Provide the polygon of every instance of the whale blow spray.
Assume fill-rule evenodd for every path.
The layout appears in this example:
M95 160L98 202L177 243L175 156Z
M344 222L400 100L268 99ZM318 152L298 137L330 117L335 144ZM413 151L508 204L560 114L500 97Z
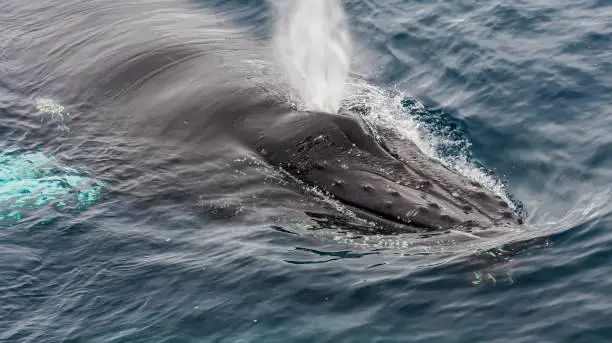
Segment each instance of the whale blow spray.
M291 3L279 5L279 19L274 43L280 64L288 80L303 102L306 110L336 113L343 98L346 79L350 68L351 44L347 20L341 4L336 0L297 0Z

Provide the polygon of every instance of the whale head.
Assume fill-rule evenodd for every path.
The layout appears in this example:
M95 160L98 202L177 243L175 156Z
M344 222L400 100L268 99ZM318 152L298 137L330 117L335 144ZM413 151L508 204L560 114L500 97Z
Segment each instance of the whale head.
M410 141L401 141L402 151L392 151L384 141L376 138L358 115L352 113L334 114L314 112L293 112L279 117L274 123L259 131L255 144L262 157L271 164L281 167L308 185L314 186L339 201L359 217L376 224L374 229L368 229L366 233L383 234L433 232L452 230L486 229L490 227L521 224L521 220L511 209L507 202L478 183L426 156Z

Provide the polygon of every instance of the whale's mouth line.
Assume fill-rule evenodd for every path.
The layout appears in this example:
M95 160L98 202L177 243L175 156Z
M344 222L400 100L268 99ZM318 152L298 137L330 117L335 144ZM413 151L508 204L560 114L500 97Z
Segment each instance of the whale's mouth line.
M361 219L370 219L378 226L382 224L383 227L388 227L397 230L399 229L406 232L420 232L427 231L442 230L443 228L424 224L420 222L407 219L400 216L394 216L387 213L370 208L364 207L361 205L351 201L343 199L337 199L343 204L356 213L358 217L364 217Z

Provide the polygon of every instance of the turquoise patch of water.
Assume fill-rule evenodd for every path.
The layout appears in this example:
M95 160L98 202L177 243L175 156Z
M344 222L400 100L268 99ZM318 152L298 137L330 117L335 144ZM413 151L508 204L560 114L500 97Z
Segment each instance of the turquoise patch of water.
M94 179L85 173L60 165L52 156L37 152L30 152L26 153L5 153L0 156L0 224L11 226L33 216L33 212L45 207L52 207L58 210L71 210L82 211L93 205L100 199L102 190L106 185L102 182ZM50 222L54 218L37 218L42 223Z

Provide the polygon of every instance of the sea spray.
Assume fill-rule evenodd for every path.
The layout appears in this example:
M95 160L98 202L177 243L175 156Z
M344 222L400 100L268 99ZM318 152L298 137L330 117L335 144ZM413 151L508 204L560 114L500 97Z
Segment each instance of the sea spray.
M277 28L274 41L278 60L281 67L290 84L301 99L305 110L320 111L337 113L344 95L345 81L350 70L351 44L347 21L344 11L338 0L296 0L291 2L278 4L279 15Z

